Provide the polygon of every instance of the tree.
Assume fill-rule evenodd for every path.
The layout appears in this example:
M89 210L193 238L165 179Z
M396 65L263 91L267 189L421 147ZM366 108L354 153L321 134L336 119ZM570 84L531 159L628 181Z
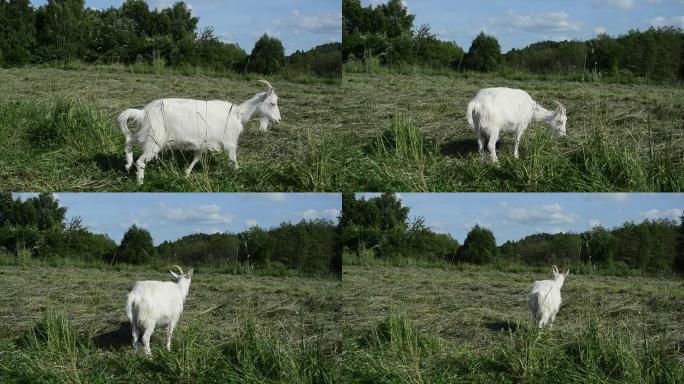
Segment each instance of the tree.
M32 51L35 45L35 13L28 0L0 0L0 66L16 66L25 64L30 62L32 58Z
M676 252L674 262L674 270L680 274L684 274L684 213L680 218L680 222L678 228L677 235Z
M459 248L458 256L458 260L478 264L484 264L493 261L497 254L497 248L494 235L491 230L475 225L468 234L463 244L463 246Z
M283 67L285 63L285 58L283 45L279 39L264 34L257 42L250 56L248 66L249 71L264 74L271 74L278 73Z
M490 72L497 69L502 60L501 53L501 49L498 41L495 37L487 35L482 31L473 41L465 58L466 66L469 69L484 72Z
M136 225L132 225L126 232L116 252L116 261L121 262L135 264L143 264L151 261L155 255L155 249L151 235L148 230L141 228Z

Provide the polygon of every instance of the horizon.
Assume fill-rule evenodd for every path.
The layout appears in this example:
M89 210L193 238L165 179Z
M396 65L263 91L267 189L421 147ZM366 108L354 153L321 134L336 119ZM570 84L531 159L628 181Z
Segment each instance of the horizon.
M342 41L341 24L341 4L339 0L290 0L274 2L267 7L254 7L252 3L241 2L233 0L220 1L202 0L189 0L184 2L190 8L192 15L199 18L197 32L201 31L206 27L212 27L216 36L224 43L236 44L249 55L257 41L263 34L278 38L283 44L287 57L297 51L307 51L324 44ZM125 0L85 0L85 8L106 9L111 7L120 8ZM150 10L167 8L180 1L166 0L145 0ZM31 0L31 5L36 8L47 3L47 0Z
M68 223L71 218L80 217L83 226L93 233L106 234L119 245L125 232L133 225L149 230L156 247L165 241L174 241L186 236L195 234L238 233L245 231L254 226L265 229L276 227L283 223L297 223L303 220L326 219L335 222L341 211L341 194L337 193L188 193L150 193L52 193L62 207L68 208L64 219ZM39 194L38 193L11 193L14 199L20 198L24 201Z
M651 27L659 27L670 26L684 28L684 0L559 0L552 2L537 0L512 3L504 0L489 0L473 4L462 0L401 0L407 7L409 13L415 15L414 29L427 23L440 40L455 42L467 52L474 38L481 32L497 37L503 54L515 48L520 49L541 41L587 41L603 32L613 37L628 33L632 29L646 30ZM362 6L383 4L388 0L362 0Z
M401 201L403 206L409 207L409 221L422 216L426 224L433 232L449 234L462 245L468 232L476 225L492 230L499 247L507 241L518 241L528 236L537 234L580 233L587 231L598 225L607 229L613 229L629 222L640 223L646 220L669 219L677 221L684 212L684 193L523 193L463 193L395 193ZM381 193L356 193L357 199L363 197L367 198L377 197Z

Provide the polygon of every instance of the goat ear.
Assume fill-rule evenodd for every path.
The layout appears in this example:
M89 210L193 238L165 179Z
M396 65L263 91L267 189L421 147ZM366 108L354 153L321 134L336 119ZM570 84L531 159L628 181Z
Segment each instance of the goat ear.
M568 277L566 276L568 276L570 272L568 268L564 273L564 276Z
M178 279L178 275L172 271L171 270L169 271L172 276L176 279Z
M186 277L191 278L193 274L193 268L191 268L187 274Z

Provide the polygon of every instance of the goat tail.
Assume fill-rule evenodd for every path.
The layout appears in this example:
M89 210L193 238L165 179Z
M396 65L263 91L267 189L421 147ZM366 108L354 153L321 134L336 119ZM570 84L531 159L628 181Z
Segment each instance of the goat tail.
M466 113L467 120L469 125L473 128L475 127L473 118L473 114L475 109L475 103L471 102L469 104L468 102Z
M139 124L142 123L145 113L143 110L137 109L127 109L120 113L117 118L117 121L121 130L126 137L127 141L131 138L131 133L128 127L128 121L131 119Z
M136 296L131 294L127 294L126 309L126 313L128 318L131 323L134 323L134 305L136 305Z
M532 313L532 315L535 321L541 317L541 313L543 305L543 301L541 293L537 292L533 292L528 295L528 304Z

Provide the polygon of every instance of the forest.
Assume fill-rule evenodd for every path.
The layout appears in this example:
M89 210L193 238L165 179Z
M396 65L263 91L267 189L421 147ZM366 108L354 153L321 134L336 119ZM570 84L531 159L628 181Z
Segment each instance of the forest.
M341 77L341 43L324 44L304 52L298 51L286 57L280 39L263 34L249 54L239 45L221 41L211 26L198 30L199 20L184 2L177 2L168 8L151 10L144 0L126 0L119 8L95 9L85 7L85 0L48 0L47 4L34 8L28 0L0 0L0 67L14 67L29 64L47 64L80 62L98 64L149 64L156 67L189 68L202 68L219 73L231 72L240 73L250 72L264 74L305 74L327 77Z
M398 69L407 66L456 71L495 72L504 75L512 73L553 74L567 75L577 79L597 80L610 78L625 82L631 82L639 79L667 83L684 81L684 33L681 28L667 26L656 28L652 27L644 31L632 30L618 36L610 36L604 33L585 41L543 41L503 53L496 37L481 33L475 37L467 51L454 42L440 41L427 24L414 26L414 17L400 0L390 0L383 4L363 7L360 0L343 0L343 41L342 56L347 65L344 69L367 68L376 65Z
M127 264L166 267L171 264L190 265L225 269L229 271L242 272L255 270L262 274L320 276L341 276L341 257L338 224L325 220L303 220L298 223L283 223L276 227L267 229L256 226L240 233L192 234L173 241L165 241L155 247L151 233L146 229L133 225L126 231L119 245L105 234L92 233L77 216L67 220L67 211L52 194L44 193L23 200L13 198L10 192L2 192L0 196L0 261L4 264L28 264L45 262L49 264L76 263L80 265L112 265Z
M410 207L405 206L395 194L385 193L378 197L357 199L353 194L343 194L343 213L340 220L344 251L360 257L365 256L388 261L405 258L436 262L463 263L482 265L521 265L547 267L552 264L578 266L582 268L599 270L611 274L629 274L635 271L651 275L667 275L675 273L684 273L684 215L679 223L668 219L646 220L640 223L627 222L610 230L597 225L588 231L580 233L536 233L515 241L508 241L497 247L495 234L487 228L476 225L470 230L462 245L448 234L437 233L425 224L424 218L418 217L409 220Z

